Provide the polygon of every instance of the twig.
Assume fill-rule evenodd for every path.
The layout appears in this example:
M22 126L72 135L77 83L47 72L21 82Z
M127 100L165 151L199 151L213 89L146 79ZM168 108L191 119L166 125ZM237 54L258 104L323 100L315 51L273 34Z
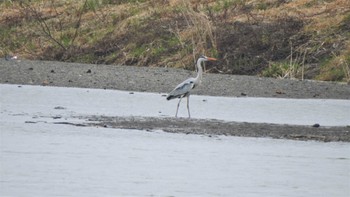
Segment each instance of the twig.
M290 42L291 46L291 50L290 61L290 65L289 66L291 74L292 73L294 72L294 69L292 68L293 66L293 47L292 42ZM290 73L289 78L293 78L292 77Z
M82 16L86 8L87 2L87 0L85 0L85 1L79 13L79 14L78 18L79 17L75 27L75 32L72 40L71 41L70 47L71 46L73 46L73 44L78 34L78 29L79 31Z
M31 7L28 3L23 3L26 5L21 4L19 5L23 8L22 9L26 10L28 9L33 13L37 23L39 24L42 30L42 31L49 39L50 40L55 43L59 46L66 51L68 49L65 46L56 39L53 36L46 22L35 8ZM27 7L24 7L25 6Z
M304 74L305 60L306 55L307 51L307 49L305 49L302 62L302 77L301 75L302 79L303 82L304 79Z

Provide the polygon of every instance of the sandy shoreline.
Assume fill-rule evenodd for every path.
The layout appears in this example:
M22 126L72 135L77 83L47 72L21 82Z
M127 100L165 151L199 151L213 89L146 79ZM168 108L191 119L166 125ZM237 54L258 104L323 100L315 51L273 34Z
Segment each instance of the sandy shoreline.
M21 84L70 87L114 89L131 91L167 93L177 84L187 77L194 76L193 72L180 69L135 67L110 65L94 65L57 62L18 60L14 61L7 61L0 58L0 83L7 84ZM112 128L129 128L140 129L149 131L159 129L168 132L176 132L209 135L225 135L255 137L266 137L301 140L336 141L343 141L350 142L350 127L324 127L300 126L268 124L225 122L214 120L210 120L163 118L125 117L95 117L83 117L81 118L92 120L91 124L82 126L98 126ZM327 82L303 81L253 77L255 76L243 76L212 74L204 74L202 84L193 94L216 96L242 97L246 96L251 97L300 98L339 99L350 99L350 86L346 84Z

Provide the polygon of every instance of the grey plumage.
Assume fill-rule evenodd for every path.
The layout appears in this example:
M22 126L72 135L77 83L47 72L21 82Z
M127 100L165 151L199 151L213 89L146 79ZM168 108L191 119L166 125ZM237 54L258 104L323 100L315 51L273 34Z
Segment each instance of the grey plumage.
M189 103L190 91L200 84L203 70L202 71L201 63L204 61L213 61L217 59L208 57L201 55L197 61L197 70L198 68L197 77L195 78L191 78L187 79L178 85L170 92L166 98L169 100L173 99L178 98L180 99L178 103L176 112L175 117L177 117L178 110L182 98L185 97L187 98L187 107L189 118L192 116L190 116Z
M172 100L170 99L185 97L187 93L188 95L190 91L196 87L196 84L194 82L195 78L190 78L181 83L173 90L168 94L167 99L168 100Z

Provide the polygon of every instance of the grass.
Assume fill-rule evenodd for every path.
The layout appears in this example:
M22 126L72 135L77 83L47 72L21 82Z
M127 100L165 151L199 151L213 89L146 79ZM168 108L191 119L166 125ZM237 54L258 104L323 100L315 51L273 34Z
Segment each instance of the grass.
M334 54L332 58L327 59L323 62L321 66L321 70L320 74L315 78L319 80L332 81L344 81L348 83L350 83L350 44L348 41L347 46L348 50L341 51L343 52L339 54L340 55Z
M159 0L92 0L64 1L60 0L44 1L40 0L20 1L5 0L0 3L1 12L0 17L0 56L16 53L20 58L54 60L93 63L122 64L144 66L168 66L189 69L194 69L193 64L200 54L217 57L221 60L215 64L207 64L207 71L237 74L260 75L270 77L277 77L339 81L349 82L350 30L350 2L346 0L324 0L320 1L310 0L281 1L275 0L268 1L248 0L211 0L199 1L171 0L167 1Z
M267 69L266 69L262 72L262 76L266 77L283 78L295 79L296 78L302 78L302 66L299 64L293 62L293 63L288 62L284 61L280 62L272 62Z

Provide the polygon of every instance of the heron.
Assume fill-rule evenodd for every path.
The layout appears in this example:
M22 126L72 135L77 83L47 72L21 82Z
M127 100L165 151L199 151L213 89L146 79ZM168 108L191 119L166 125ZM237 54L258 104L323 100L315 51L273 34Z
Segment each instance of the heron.
M170 92L166 98L168 100L179 98L179 103L178 101L175 117L177 117L178 111L182 98L186 97L187 99L187 109L189 118L191 118L189 106L189 102L190 92L201 83L202 76L203 70L201 64L206 61L215 61L218 59L213 58L202 55L198 58L197 63L197 74L196 78L191 77L179 84Z

